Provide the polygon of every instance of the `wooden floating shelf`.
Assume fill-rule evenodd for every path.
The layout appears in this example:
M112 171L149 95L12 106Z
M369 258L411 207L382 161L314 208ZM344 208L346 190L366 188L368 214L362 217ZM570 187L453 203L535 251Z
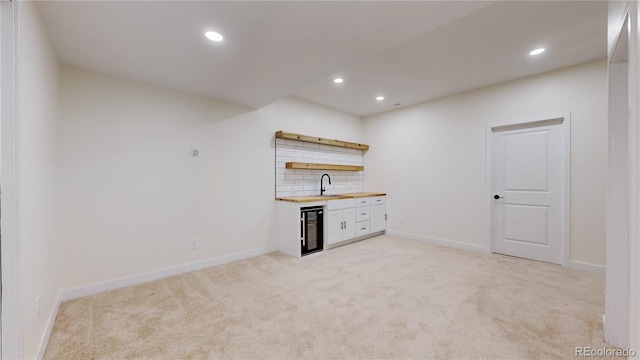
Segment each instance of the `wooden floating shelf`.
M285 132L281 131L277 131L275 135L277 138L300 141L305 142L321 144L340 147L355 149L360 150L368 150L370 145L348 142L339 140L327 139L323 138Z
M365 167L361 166L348 165L328 164L307 163L295 162L286 162L286 169L295 169L318 170L326 170L349 171L363 171Z

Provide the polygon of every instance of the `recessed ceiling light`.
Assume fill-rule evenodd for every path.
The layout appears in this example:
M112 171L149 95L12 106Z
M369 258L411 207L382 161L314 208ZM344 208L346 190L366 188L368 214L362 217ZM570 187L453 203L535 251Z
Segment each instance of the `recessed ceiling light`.
M215 42L219 42L223 40L223 36L220 34L216 32L212 31L207 31L205 34L206 38L210 40Z
M344 80L341 78L336 78L332 81L337 84L343 83Z
M545 48L539 48L534 50L529 53L531 55L538 55L544 52L545 50Z
M376 97L377 102L378 101L380 101L384 100L384 96L380 96Z

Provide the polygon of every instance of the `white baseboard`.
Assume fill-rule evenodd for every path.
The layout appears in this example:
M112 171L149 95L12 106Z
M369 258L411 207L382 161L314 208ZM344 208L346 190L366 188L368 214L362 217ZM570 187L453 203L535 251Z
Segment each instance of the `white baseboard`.
M60 294L58 294L54 308L52 312L48 321L46 331L41 342L37 357L38 360L42 360L44 356L55 322L60 306L61 302L60 298Z
M424 242L432 244L445 246L471 251L485 253L489 253L487 248L484 246L477 245L459 242L455 241L435 238L419 235L387 230L385 234L392 236L410 239Z
M592 272L596 273L605 274L606 270L606 266L585 263L576 261L570 261L569 266L569 268L584 271Z
M194 271L227 263L266 254L272 252L277 251L277 246L273 246L265 247L237 253L177 266L122 278L86 286L61 291L59 301L65 301L91 295L111 290L135 285L172 276Z

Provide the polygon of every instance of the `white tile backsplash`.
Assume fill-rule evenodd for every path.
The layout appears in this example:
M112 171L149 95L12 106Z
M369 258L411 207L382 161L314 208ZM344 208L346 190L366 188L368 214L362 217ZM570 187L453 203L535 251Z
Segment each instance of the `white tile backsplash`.
M320 170L286 169L286 162L302 162L328 164L353 165L363 166L363 150L345 148L276 138L276 159L275 163L276 183L276 197L299 196L320 195L320 178L325 173L330 174L332 185L328 184L326 177L324 182L326 194L334 194L358 192L363 192L363 172Z

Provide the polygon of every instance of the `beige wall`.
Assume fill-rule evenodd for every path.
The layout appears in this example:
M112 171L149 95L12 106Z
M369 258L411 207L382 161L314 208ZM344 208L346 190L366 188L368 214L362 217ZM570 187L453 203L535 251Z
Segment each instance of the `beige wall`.
M365 140L371 147L365 156L365 190L384 190L388 192L389 230L420 236L459 242L473 246L487 246L486 168L485 149L486 124L491 123L571 112L571 260L596 265L605 265L605 212L607 149L607 61L601 60L557 71L460 94L365 118L364 124Z
M19 72L18 77L19 115L17 122L17 216L17 224L19 297L22 311L17 317L22 319L23 357L30 359L36 357L57 301L58 290L59 256L58 247L55 241L55 204L57 164L56 154L57 132L57 96L58 68L57 61L47 38L45 30L41 25L36 7L33 2L20 2L18 23L19 39ZM36 297L40 297L40 316L37 317Z
M61 289L70 289L254 249L275 246L274 189L274 133L278 130L356 141L362 141L361 119L293 98L284 99L257 111L253 111L226 103L69 67L62 67L60 93L60 200L57 208L62 226L60 230L61 248L65 255ZM199 251L189 251L189 239L199 239ZM199 157L191 156L191 145L198 145Z

